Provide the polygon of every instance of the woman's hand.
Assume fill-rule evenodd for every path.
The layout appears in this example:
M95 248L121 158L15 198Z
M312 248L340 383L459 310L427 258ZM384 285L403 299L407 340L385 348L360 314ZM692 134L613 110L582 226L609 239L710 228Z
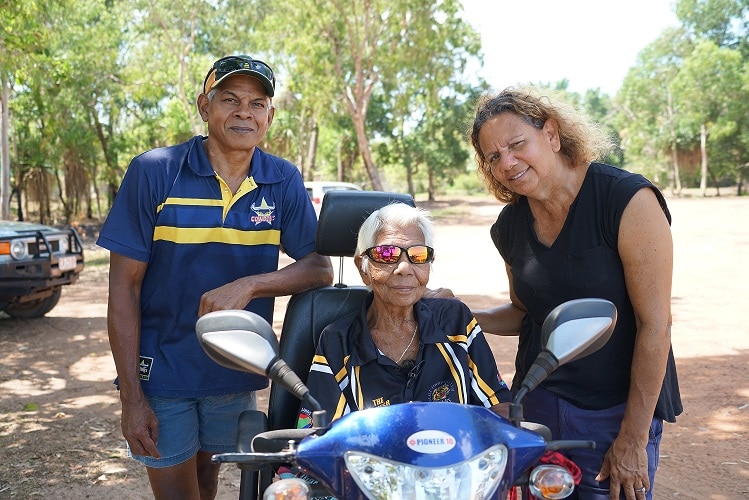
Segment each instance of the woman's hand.
M648 471L648 459L646 451L646 444L638 443L634 440L621 437L617 437L612 444L611 448L606 452L601 470L595 481L604 481L610 479L609 499L618 500L622 492L627 500L631 500L644 498L644 493L650 490L650 485Z

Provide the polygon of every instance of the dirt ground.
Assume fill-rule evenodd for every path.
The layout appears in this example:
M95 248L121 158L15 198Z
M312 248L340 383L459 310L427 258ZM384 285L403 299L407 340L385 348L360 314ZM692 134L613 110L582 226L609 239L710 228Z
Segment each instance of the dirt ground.
M90 243L96 234L88 234L87 267L78 283L64 291L60 304L45 319L16 321L0 315L0 476L0 499L50 498L59 500L88 498L151 499L146 473L138 463L126 457L119 425L120 405L112 383L115 373L106 334L107 254ZM703 198L668 198L674 219L675 265L673 293L673 341L685 410L676 423L665 427L654 498L707 499L719 500L749 498L749 330L745 316L749 295L749 197L724 196ZM432 209L437 221L437 258L429 286L448 286L469 305L483 307L507 300L507 287L502 264L489 239L487 230L499 211L498 205L489 198L451 199L424 205ZM488 336L503 377L512 379L515 340ZM235 466L223 466L218 499L238 498L239 474ZM345 263L343 282L357 284L352 263ZM286 299L277 300L275 329L279 332ZM265 405L265 391L259 403Z

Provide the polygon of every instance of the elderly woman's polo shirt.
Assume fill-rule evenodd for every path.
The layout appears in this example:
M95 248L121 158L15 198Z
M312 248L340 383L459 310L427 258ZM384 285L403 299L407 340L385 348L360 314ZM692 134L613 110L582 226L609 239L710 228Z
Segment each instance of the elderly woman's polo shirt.
M360 310L341 319L326 327L321 336L307 381L311 393L334 420L352 411L412 401L451 402L489 407L511 399L510 391L499 374L493 354L477 322L466 305L456 299L423 298L414 305L415 315L419 325L420 341L418 356L412 370L404 369L379 351L372 339L366 320L366 311L373 298L371 293ZM298 427L311 426L311 409L303 405L299 415Z

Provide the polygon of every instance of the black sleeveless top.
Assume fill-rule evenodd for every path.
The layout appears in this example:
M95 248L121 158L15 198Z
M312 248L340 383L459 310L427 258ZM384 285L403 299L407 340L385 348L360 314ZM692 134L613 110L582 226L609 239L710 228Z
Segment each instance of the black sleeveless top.
M669 222L671 218L665 200L659 190L644 177L608 165L592 163L577 197L571 206L563 228L550 248L539 242L533 229L533 217L526 197L521 197L517 203L505 206L491 229L492 240L512 272L514 291L528 310L521 325L513 388L517 388L542 347L540 334L543 321L553 308L568 300L590 297L603 298L615 303L618 311L617 325L610 341L598 352L562 367L540 385L580 408L595 410L604 409L626 402L630 383L630 374L636 330L634 311L626 290L623 268L617 249L618 232L623 211L635 193L644 187L653 189ZM672 422L682 409L673 353L670 348L666 373L655 413L656 417Z

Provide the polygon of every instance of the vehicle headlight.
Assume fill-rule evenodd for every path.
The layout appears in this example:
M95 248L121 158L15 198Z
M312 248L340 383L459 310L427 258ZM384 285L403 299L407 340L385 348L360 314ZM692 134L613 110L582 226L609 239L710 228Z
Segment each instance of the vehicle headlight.
M437 499L488 499L494 494L502 477L507 461L507 448L500 444L488 449L484 452L463 462L446 467L420 467L392 461L366 453L351 451L346 453L344 457L348 470L363 492L371 499L412 498Z
M67 238L63 238L59 240L59 252L63 253L67 253L67 252L69 248L68 240Z
M529 477L529 488L531 493L536 497L550 500L567 498L574 490L574 480L570 472L563 467L556 465L541 465L534 468Z
M27 247L26 243L22 240L12 240L10 244L10 254L14 259L19 260L27 257Z

